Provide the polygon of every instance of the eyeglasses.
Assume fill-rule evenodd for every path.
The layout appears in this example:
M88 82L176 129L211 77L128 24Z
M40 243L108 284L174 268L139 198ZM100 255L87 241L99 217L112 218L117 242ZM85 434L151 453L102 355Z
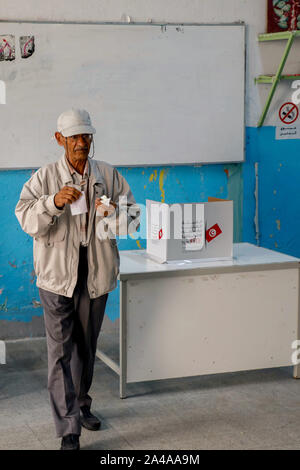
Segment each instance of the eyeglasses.
M76 135L70 136L67 138L70 139L71 142L77 142L80 138L81 137L86 141L90 141L92 138L92 134L80 134Z

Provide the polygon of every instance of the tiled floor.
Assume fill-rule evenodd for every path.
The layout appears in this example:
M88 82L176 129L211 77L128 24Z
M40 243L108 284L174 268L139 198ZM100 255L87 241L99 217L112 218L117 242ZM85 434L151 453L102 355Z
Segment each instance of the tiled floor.
M119 396L119 382L116 374L97 359L91 393L93 400L92 411L102 419L102 429L96 433L83 429L80 441L82 450L95 449L102 450L127 449L300 449L300 380L292 379L292 368L282 368L179 379L131 384L127 386L128 398L121 400ZM47 381L47 363L46 344L44 338L7 343L7 365L0 365L0 449L59 449L61 440L56 437L48 398Z

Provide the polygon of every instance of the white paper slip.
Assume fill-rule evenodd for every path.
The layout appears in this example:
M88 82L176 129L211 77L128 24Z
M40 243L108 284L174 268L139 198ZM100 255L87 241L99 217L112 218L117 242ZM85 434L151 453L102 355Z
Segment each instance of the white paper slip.
M81 191L82 195L80 198L73 202L70 206L72 215L76 215L83 214L87 212L88 212L86 201L86 199L84 191Z
M184 220L182 224L182 233L183 251L198 251L203 249L204 245L205 232L204 217L204 204L198 204L196 211L196 219L194 220L192 216L192 212L190 211L184 214Z
M109 207L110 203L110 199L112 198L108 198L106 197L108 196L104 195L100 197L102 203L105 205Z

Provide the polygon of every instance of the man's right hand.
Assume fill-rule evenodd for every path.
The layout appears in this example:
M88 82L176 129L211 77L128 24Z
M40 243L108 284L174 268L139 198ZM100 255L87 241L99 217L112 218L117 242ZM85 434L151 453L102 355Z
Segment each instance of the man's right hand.
M82 194L80 191L75 188L67 186L64 186L59 192L55 194L54 198L54 202L57 208L61 209L63 208L65 204L72 204L72 202L76 201Z

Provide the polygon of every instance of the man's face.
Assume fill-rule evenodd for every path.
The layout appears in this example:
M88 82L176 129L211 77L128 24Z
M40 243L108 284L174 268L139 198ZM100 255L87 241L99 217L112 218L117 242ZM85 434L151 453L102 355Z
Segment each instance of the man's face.
M68 137L64 137L61 133L57 132L56 131L55 135L57 142L60 146L64 146L67 156L70 160L74 162L82 160L86 160L88 156L92 140L92 134L80 134Z

